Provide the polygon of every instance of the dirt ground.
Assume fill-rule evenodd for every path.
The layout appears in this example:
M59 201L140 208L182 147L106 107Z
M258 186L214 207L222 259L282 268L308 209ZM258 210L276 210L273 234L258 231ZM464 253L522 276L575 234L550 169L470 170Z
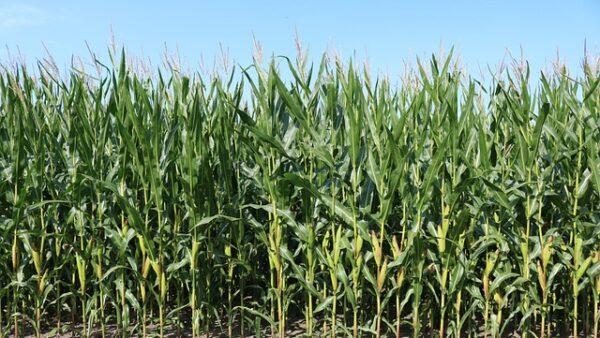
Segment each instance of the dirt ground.
M57 333L55 328L47 328L41 337L48 338L52 337L59 338L72 338L81 337L81 326L71 326L67 323L61 327L61 333ZM173 325L166 326L163 330L165 338L185 338L192 337L191 326L183 324L179 328ZM290 321L287 325L286 337L306 337L304 320L300 319L295 321ZM199 336L199 338L228 338L227 326L226 323L215 323L212 333ZM271 332L270 327L263 327L260 337L254 335L254 328L246 326L244 338L271 338ZM106 325L105 338L120 337L117 325ZM159 330L158 326L153 324L146 327L146 333L148 337L159 337ZM400 338L412 338L412 331L410 325L404 325L401 329L402 334ZM508 328L502 337L512 337L519 338L522 336L515 331ZM331 332L323 333L323 324L317 327L321 331L316 333L312 337L330 337ZM138 337L138 332L142 332L140 328L134 325L130 330L130 337ZM99 327L95 327L92 331L91 338L101 338L102 334ZM429 331L425 329L420 336L424 338L437 336L437 332ZM550 337L568 338L572 335L561 335L557 327ZM35 333L26 327L24 338L36 338ZM239 331L239 327L235 327L232 337L242 337ZM483 326L480 325L478 337L484 337ZM14 337L12 332L5 332L3 337ZM339 337L347 336L342 330L336 335ZM381 337L396 337L392 333ZM589 337L582 334L578 337ZM363 336L371 336L371 334L366 334ZM487 337L491 337L490 332Z

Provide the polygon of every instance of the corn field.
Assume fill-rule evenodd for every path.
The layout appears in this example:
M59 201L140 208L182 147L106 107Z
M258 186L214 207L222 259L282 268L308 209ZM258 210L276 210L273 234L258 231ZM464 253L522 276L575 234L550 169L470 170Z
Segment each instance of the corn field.
M451 55L417 63L397 85L385 77L374 78L358 64L325 58L317 64L280 57L208 76L171 68L144 75L132 68L124 54L107 66L96 60L97 76L73 69L62 75L42 61L33 72L24 65L5 66L0 75L0 259L0 336L42 336L68 332L83 337L188 335L192 337L224 336L283 337L298 335L309 337L498 337L518 334L523 337L598 336L600 279L600 64L586 61L580 76L572 76L564 66L532 78L527 63L505 68L486 81L471 78Z

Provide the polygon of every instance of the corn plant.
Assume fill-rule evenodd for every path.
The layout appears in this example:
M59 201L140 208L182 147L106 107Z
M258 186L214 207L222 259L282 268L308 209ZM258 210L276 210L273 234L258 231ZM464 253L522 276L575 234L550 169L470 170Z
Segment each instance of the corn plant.
M0 335L24 336L68 333L85 337L185 335L200 336L287 336L301 333L311 337L331 336L498 337L519 333L522 337L598 336L600 285L600 117L600 64L586 57L579 76L560 65L537 76L523 60L492 74L489 80L472 78L452 54L418 61L397 84L387 76L375 76L357 62L327 55L311 65L308 56L256 58L249 67L226 68L210 74L182 70L175 57L150 72L144 63L111 51L108 62L93 58L91 71L74 65L63 75L50 60L42 60L32 69L23 64L3 65L0 78L0 255L8 263L0 267Z

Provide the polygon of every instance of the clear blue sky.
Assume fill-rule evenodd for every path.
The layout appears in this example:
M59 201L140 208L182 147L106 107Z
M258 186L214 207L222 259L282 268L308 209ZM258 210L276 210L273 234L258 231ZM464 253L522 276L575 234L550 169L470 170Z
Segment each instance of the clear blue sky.
M312 57L319 57L329 47L333 47L345 58L355 55L362 60L367 54L372 70L386 71L395 77L403 71L403 60L414 60L415 56L427 57L442 46L447 50L453 45L473 75L479 74L479 68L498 64L509 50L518 57L521 49L535 71L554 60L558 48L562 57L572 69L578 68L583 55L584 39L591 54L600 55L600 1L584 0L560 1L516 1L292 1L94 1L0 1L0 39L14 55L19 50L29 63L45 55L44 44L61 66L68 66L71 55L88 56L85 41L100 55L105 55L112 31L119 45L124 44L130 53L151 58L156 63L166 48L170 51L178 50L185 64L196 69L202 57L206 66L212 65L222 46L237 63L248 65L251 60L254 36L262 43L265 55L278 54L295 56L294 40L296 33L310 49ZM8 53L4 49L0 54L0 60L6 60Z

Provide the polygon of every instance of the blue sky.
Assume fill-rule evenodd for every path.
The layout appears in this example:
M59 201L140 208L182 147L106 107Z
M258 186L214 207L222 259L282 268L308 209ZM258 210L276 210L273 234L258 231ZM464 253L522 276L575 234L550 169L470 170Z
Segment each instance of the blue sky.
M585 40L590 53L600 55L600 1L584 0L560 1L518 1L514 0L498 1L264 1L112 1L0 1L0 39L15 56L18 49L29 63L46 55L44 44L62 67L68 66L72 55L88 56L86 41L97 54L105 56L112 32L118 45L124 44L130 53L147 57L157 64L166 48L171 52L178 51L185 65L196 69L202 59L205 67L211 67L223 48L236 63L247 65L251 62L254 36L261 43L266 56L273 54L295 55L295 37L297 33L314 58L319 58L326 49L334 49L345 59L354 55L361 60L367 57L372 70L399 76L403 71L403 61L413 61L415 56L428 57L431 53L454 46L464 63L474 75L489 65L496 66L509 52L520 57L521 51L536 72L555 59L558 49L562 59L574 70L581 64ZM5 48L0 54L0 59L7 60L7 53Z

